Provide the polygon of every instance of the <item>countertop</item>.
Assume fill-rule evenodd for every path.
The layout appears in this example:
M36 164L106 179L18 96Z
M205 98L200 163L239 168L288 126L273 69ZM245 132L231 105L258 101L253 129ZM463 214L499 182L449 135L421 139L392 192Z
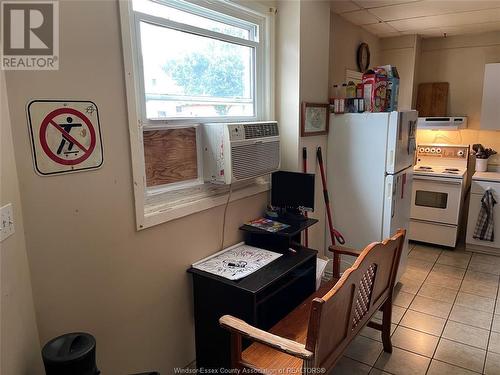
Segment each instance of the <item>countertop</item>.
M471 180L482 181L500 182L500 172L475 172Z

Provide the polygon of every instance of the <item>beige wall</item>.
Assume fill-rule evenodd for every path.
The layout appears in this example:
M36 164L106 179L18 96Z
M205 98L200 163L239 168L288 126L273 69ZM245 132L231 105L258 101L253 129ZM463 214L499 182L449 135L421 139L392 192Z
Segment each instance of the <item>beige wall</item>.
M299 146L300 128L300 99L299 95L300 89L300 10L301 6L299 1L288 1L286 0L277 2L278 15L276 19L276 109L277 119L280 125L281 146L281 167L285 170L298 170L300 163L298 150Z
M300 102L328 103L329 48L330 40L330 3L325 1L301 1L300 28ZM327 135L300 138L299 154L302 159L302 148L306 146L308 154L308 161L307 166L308 172L316 174L315 186L316 190L315 211L311 216L321 221L317 224L310 228L309 237L309 246L319 250L321 255L325 249L325 207L322 192L321 176L316 157L316 149L321 146L325 164L327 163Z
M12 202L13 207L14 223L16 232L11 236L0 243L0 291L1 295L0 300L0 373L7 375L38 375L43 373L41 360L39 336L36 324L24 231L23 219L14 151L5 85L4 72L0 70L0 126L0 207Z
M418 38L415 34L398 37L380 39L380 65L392 65L397 67L400 78L400 85L398 101L398 110L412 109L412 100L417 58L417 48Z
M479 143L500 151L500 132L490 131L479 131L484 69L484 64L500 62L500 31L482 34L475 34L443 38L423 39L419 67L419 82L425 82L442 81L450 83L448 111L450 115L468 115L468 129L457 132L418 131L418 142L460 143L468 144ZM490 161L495 164L500 164L500 157L497 155Z
M6 74L15 153L18 169L35 306L41 342L63 333L76 330L88 331L96 336L98 364L104 375L124 374L154 369L170 375L173 366L184 366L195 359L191 280L186 270L191 263L217 251L221 240L223 210L221 206L136 233L131 171L130 150L119 20L118 1L61 1L60 6L60 71L11 71ZM101 170L42 178L34 173L26 122L25 104L35 98L80 99L93 100L99 107L104 149L104 164ZM267 193L230 203L227 216L226 244L234 243L240 240L238 225L261 214L267 200ZM20 372L1 372L6 375Z
M353 24L333 12L331 13L330 34L330 49L329 82L329 90L330 96L333 92L333 85L344 83L345 79L345 73L346 69L358 71L357 62L357 49L360 43L365 42L369 45L371 56L370 67L378 65L380 61L380 42L379 38L360 27Z

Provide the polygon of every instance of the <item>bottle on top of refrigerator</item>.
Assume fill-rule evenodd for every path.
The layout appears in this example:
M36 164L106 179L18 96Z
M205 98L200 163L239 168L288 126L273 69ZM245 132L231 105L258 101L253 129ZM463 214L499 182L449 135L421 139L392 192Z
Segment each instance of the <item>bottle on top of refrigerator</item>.
M356 112L357 112L357 110L355 106L356 98L356 85L353 81L349 81L349 82L346 87L346 95L345 112L351 113Z

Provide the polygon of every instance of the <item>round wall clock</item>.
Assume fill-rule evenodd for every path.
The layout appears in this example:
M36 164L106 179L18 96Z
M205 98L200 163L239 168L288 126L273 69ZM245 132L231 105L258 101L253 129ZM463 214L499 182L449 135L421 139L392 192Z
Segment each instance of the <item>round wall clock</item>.
M357 63L359 70L363 73L367 71L369 67L370 63L370 52L369 47L367 43L361 43L358 48L357 51Z

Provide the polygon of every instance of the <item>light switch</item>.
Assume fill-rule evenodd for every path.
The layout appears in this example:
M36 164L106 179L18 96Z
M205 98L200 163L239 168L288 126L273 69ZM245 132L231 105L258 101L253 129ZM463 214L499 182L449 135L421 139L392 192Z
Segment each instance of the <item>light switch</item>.
M4 240L8 237L15 233L14 222L13 211L11 202L10 203L0 208L0 242Z

